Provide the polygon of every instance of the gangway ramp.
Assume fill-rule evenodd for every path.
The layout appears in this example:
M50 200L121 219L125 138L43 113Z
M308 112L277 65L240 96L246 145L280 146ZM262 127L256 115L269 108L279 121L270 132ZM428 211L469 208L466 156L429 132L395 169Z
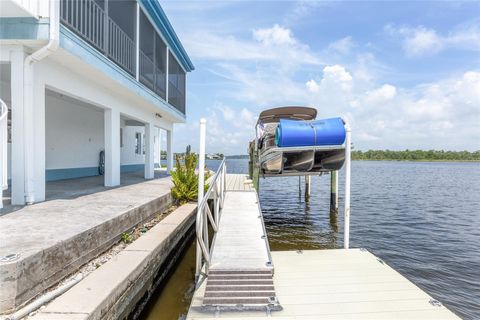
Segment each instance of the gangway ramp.
M201 206L207 215L200 213L199 218L204 217L202 230L197 230L197 235L201 234L202 240L209 252L204 254L206 262L203 268L202 276L207 277L204 281L199 308L204 311L232 311L277 310L282 309L277 302L273 281L273 267L265 228L257 194L251 183L244 174L223 174L224 180L219 183L222 192L214 192L204 195L213 201L213 215L210 207ZM216 232L210 247L208 244L205 223L208 218ZM214 180L209 180L214 186L219 176Z
M227 174L227 189L217 232L214 240L207 280L202 305L204 310L213 309L224 310L263 310L269 306L274 309L279 307L276 301L273 282L273 268L266 234L259 204L257 193L249 187L244 175Z

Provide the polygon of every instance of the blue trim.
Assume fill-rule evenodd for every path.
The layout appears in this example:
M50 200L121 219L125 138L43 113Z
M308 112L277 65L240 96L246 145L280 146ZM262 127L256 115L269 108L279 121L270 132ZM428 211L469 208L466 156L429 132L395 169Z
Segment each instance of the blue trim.
M86 167L82 168L74 168L56 169L52 169L46 170L45 177L47 181L54 181L61 180L78 178L85 177L95 176L99 175L98 167Z
M8 18L2 17L4 18L0 18L0 39L14 39L37 40L49 40L49 19L45 18L39 19L23 17Z
M155 23L158 29L160 30L167 41L169 46L187 72L193 71L195 69L193 64L180 41L161 6L158 0L138 0L139 4Z
M151 91L103 54L71 31L66 27L61 24L60 33L60 46L72 54L83 60L105 74L109 76L158 107L163 111L168 113L180 121L185 121L186 115L167 103L156 94Z
M73 168L55 169L51 169L47 170L45 175L46 181L53 181L79 178L97 176L99 176L98 167L85 167L81 168ZM120 168L121 173L135 172L140 171L144 171L144 164L131 164L129 165L121 165L121 170Z

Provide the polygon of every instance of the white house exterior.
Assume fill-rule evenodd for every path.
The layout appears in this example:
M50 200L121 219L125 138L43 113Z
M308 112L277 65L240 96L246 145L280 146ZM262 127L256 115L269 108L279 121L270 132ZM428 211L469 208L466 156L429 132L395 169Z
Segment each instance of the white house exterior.
M162 136L166 136L167 170L172 168L173 123L184 123L186 116L186 73L192 71L194 67L157 0L0 0L0 97L9 107L8 174L12 204L34 203L45 200L47 181L99 175L100 152L104 150L104 186L118 186L123 172L143 170L146 179L154 178L154 168L159 165Z

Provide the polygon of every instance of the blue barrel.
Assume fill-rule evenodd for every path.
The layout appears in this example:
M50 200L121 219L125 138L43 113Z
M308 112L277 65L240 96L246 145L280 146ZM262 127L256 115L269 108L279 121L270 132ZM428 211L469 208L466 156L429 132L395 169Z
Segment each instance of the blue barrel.
M340 145L344 143L345 139L345 131L344 124L341 118L332 118L328 119L311 121L305 121L285 119L281 119L275 133L275 142L278 147L292 147L311 146L334 145Z

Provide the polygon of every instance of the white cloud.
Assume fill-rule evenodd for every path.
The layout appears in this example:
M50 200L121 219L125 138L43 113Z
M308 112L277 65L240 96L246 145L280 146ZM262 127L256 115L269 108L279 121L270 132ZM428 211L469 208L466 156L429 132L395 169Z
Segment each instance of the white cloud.
M225 61L257 61L304 64L321 64L318 56L311 52L309 47L295 39L290 29L275 24L273 27L269 28L252 30L251 39L240 39L231 35L222 35L220 31L216 32L207 30L199 30L185 34L182 38L184 44L191 57L199 59L205 59Z
M220 105L216 107L218 108L217 109L221 111L225 120L230 121L234 119L235 119L235 112L231 107L227 106Z
M337 52L344 55L350 53L351 49L354 47L354 43L351 36L348 36L331 43L328 47L328 50Z
M317 92L320 90L320 85L314 80L312 79L307 82L306 81L306 86L308 90L308 91L316 93Z
M258 29L253 31L253 38L258 41L268 46L273 45L295 45L296 41L292 34L291 30L275 24L273 27L269 28L262 29Z
M353 79L350 73L346 71L344 67L340 65L334 65L330 66L326 66L323 70L323 77L321 82L323 86L331 85L332 86L338 86L344 90L350 90L352 86L352 81Z
M366 98L367 100L372 102L379 103L387 101L393 99L396 95L396 91L397 91L395 86L387 84L385 84L378 88L373 90L366 93Z
M459 49L479 51L480 49L480 28L478 24L470 24L460 26L445 35L438 34L436 30L422 26L413 27L407 26L396 27L396 26L389 24L384 29L389 36L398 37L398 36L402 37L402 46L407 55L413 57L427 55L432 55L446 49Z

